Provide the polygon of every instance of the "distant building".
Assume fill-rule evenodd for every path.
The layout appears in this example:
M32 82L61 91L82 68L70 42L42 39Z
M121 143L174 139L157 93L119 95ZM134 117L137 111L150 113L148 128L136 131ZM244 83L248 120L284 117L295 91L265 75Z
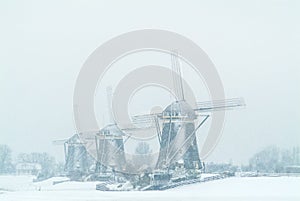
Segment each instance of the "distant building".
M40 164L36 163L18 163L16 166L16 171L17 175L38 175L41 171L42 168Z
M300 166L299 165L297 166L298 165L295 165L291 166L286 166L285 168L285 172L288 173L300 173Z

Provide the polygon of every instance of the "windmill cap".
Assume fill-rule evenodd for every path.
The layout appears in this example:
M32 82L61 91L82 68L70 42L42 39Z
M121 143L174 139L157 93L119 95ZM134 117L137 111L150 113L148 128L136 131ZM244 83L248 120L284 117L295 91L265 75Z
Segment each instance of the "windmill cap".
M194 110L193 109L186 101L178 101L174 102L168 106L166 108L163 112L163 116L166 117L171 116L177 118L179 117L186 118L189 120L193 120L197 118L197 117Z
M100 130L100 134L107 134L115 136L122 136L124 135L121 129L115 124L111 124L104 127L104 128Z

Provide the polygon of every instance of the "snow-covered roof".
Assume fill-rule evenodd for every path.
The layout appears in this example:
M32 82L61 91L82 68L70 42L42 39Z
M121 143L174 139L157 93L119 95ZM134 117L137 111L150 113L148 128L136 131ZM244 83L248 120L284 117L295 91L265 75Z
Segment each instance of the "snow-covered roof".
M16 169L19 170L41 170L42 168L40 164L36 163L19 163L16 165Z
M120 128L115 124L112 124L108 125L102 129L100 130L100 134L103 134L110 135L118 137L122 137L124 134Z
M174 102L168 106L166 108L163 112L163 116L179 116L184 117L188 119L192 119L192 120L197 118L197 117L194 110L192 108L186 101L178 101Z

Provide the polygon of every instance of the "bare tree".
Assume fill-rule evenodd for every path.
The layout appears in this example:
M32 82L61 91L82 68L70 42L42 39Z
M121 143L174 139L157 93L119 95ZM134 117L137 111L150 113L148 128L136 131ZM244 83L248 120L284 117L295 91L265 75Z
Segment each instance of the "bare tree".
M150 159L149 154L153 153L152 152L152 151L149 144L145 142L139 142L135 150L136 157L135 164L142 169L146 169L150 165L152 161Z
M54 157L51 156L47 153L38 153L34 152L29 154L23 153L19 154L17 160L21 163L37 163L41 165L42 169L40 176L40 177L45 178L47 178L53 176L55 173L56 166Z
M145 142L139 142L135 150L135 153L139 155L146 155L151 153L152 151L150 148L149 144Z
M11 173L13 172L13 168L11 156L12 151L11 150L7 145L0 145L0 174L6 174Z

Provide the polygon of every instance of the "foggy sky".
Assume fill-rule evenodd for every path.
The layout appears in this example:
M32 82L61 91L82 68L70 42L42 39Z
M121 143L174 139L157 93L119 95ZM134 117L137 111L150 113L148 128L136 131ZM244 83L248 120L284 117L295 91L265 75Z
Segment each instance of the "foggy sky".
M60 161L63 157L63 149L52 145L53 140L67 138L76 132L73 119L72 102L74 86L77 76L84 61L98 46L113 37L129 31L147 28L165 29L176 32L189 38L199 45L209 56L215 65L223 82L227 97L244 97L248 108L235 112L229 112L226 117L226 122L220 142L209 160L226 162L231 159L237 163L245 163L252 154L269 145L273 144L287 148L300 144L300 106L299 80L300 76L300 30L299 26L300 14L299 1L181 1L81 1L21 1L7 0L0 3L0 129L0 144L7 144L16 152L46 151L56 156Z

